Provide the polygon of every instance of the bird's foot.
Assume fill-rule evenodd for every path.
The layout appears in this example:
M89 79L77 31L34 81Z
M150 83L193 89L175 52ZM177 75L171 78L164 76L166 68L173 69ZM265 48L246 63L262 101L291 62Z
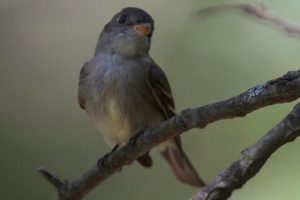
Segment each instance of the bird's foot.
M140 136L141 134L142 136L143 131L140 131L138 132L130 138L129 142L128 143L132 146L136 145L137 140Z
M117 150L120 145L119 144L115 145L115 146L111 151L107 153L103 156L97 161L97 165L99 168L104 167L106 161L110 155L112 153Z

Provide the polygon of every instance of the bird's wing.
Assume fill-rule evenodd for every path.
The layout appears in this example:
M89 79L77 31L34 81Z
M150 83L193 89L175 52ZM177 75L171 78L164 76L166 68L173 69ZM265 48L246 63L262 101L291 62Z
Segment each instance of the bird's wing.
M168 119L175 115L175 107L173 98L170 85L166 76L162 69L157 65L155 64L151 64L153 65L150 65L148 73L149 77L150 88L153 96L160 110L165 117L165 119ZM181 143L179 135L177 138L177 136L174 138L176 143L180 149L181 151Z
M172 95L170 86L166 76L160 67L154 64L151 64L148 71L149 81L149 85L153 96L160 110L166 119L167 119L175 115L175 109L173 97Z
M80 71L79 77L78 92L78 100L79 106L83 109L85 109L85 97L83 89L83 84L85 80L85 79L87 76L87 68L88 62L86 62L82 67Z
M199 176L186 155L185 154L182 148L180 137L179 135L171 139L170 139L164 143L164 147L159 150L161 154L167 161L170 165L174 173L179 180L185 183L198 187L204 186L205 184ZM164 73L160 67L154 64L149 67L149 78L150 88L154 98L158 106L162 113L165 117L167 119L175 115L175 111L174 102L172 95L170 86L166 77Z

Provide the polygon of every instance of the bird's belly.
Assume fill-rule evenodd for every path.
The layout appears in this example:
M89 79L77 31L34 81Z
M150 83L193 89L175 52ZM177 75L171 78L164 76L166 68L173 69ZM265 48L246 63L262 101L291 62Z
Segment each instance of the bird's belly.
M111 97L101 104L106 108L101 112L93 112L97 109L92 109L89 113L91 119L93 123L96 128L104 137L105 142L111 147L118 145L122 145L128 142L131 137L139 132L139 131L157 124L163 121L163 117L159 111L154 107L147 105L145 101L141 100L143 102L137 101L132 102L127 101L120 103L117 98Z
M105 141L109 146L113 147L118 144L125 144L134 133L133 127L132 129L129 119L126 118L119 107L115 98L110 98L107 102L105 106L106 106L105 112L100 116L91 116L93 123L96 128L104 137Z
M97 86L88 91L90 97L87 103L87 108L86 110L97 130L103 135L106 142L112 147L116 145L125 144L135 134L144 129L152 126L161 122L164 118L157 106L148 85L148 79L146 71L140 69L144 69L134 65L126 68L124 67L117 67L109 69L105 69L100 75L95 72Z

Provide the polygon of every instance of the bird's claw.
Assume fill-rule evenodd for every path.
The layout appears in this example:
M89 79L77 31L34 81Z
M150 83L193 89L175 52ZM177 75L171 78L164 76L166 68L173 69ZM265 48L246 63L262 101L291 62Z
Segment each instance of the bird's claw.
M99 168L104 167L105 163L109 156L110 156L111 152L107 153L99 159L98 158L97 165Z
M106 161L110 155L112 153L118 149L119 145L118 143L116 146L115 144L115 146L111 151L107 153L97 161L97 165L99 168L104 167Z
M129 142L128 143L132 146L136 144L137 140L143 132L144 131L140 131L138 132L130 138Z

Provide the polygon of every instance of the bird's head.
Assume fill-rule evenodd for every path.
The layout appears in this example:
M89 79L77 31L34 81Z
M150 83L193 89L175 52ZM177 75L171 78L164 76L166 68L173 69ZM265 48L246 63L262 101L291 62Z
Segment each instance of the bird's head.
M154 21L148 13L143 10L138 8L129 7L123 9L112 18L108 24L106 24L101 34L100 34L98 43L96 49L96 55L98 51L107 51L120 54L126 57L132 57L147 54L150 48L150 44L152 35L154 28Z

